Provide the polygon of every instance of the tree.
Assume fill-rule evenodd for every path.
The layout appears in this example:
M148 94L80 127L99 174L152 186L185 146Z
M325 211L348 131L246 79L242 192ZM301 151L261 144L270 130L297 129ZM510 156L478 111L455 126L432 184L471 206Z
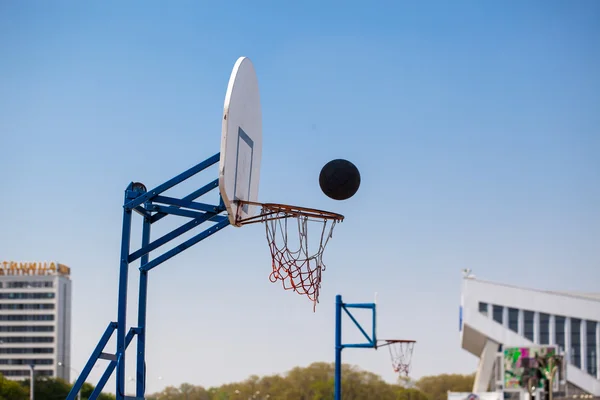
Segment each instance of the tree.
M28 400L29 398L28 390L27 390L18 382L6 379L0 374L0 400Z
M35 399L62 399L66 398L71 388L71 385L65 381L59 378L41 377L36 377L34 387ZM29 378L24 380L20 381L21 385L29 392L30 382Z
M66 398L73 386L60 378L48 377L37 377L35 380L34 391L35 389L35 398L42 400L57 400ZM26 379L24 380L12 382L17 385L18 385L25 394L24 399L29 399L30 379ZM83 383L81 391L81 396L82 400L87 400L95 388L94 386L88 383ZM115 396L111 394L101 393L96 400L115 400ZM17 395L11 394L10 396L6 396L6 400L21 400ZM0 400L4 400L1 396L1 390L0 393Z
M56 400L66 398L72 387L69 383L59 378L47 377L36 377L34 387L36 399L45 400ZM17 381L10 380L5 378L0 373L0 400L29 400L30 379L26 379ZM87 400L95 388L94 386L88 383L84 383L81 390L81 396L82 400ZM96 400L115 400L115 396L111 394L101 393ZM207 397L197 397L192 400L211 400Z
M443 374L436 376L429 376L419 379L416 383L416 388L428 396L429 400L446 400L448 391L463 392L469 392L472 390L474 381L474 374L469 375L449 374Z
M165 388L162 392L146 396L147 400L169 399L170 400L211 400L211 396L205 388L201 386L197 386L187 383L182 383L179 387L169 386Z
M171 386L158 393L146 396L148 400L166 399L175 400L244 400L248 399L263 400L333 400L334 392L334 371L335 365L331 363L317 362L305 367L296 367L285 374L260 377L253 375L241 382L226 384L206 390L201 386L194 386L190 384L183 384L178 388ZM455 391L470 391L473 385L474 375L444 375L424 377L415 382L408 379L401 379L395 384L386 383L380 376L351 365L342 365L342 387L344 400L362 400L366 399L389 400L446 400L448 390Z
M419 389L409 388L403 388L397 393L396 400L429 400L428 396L424 393L418 390Z

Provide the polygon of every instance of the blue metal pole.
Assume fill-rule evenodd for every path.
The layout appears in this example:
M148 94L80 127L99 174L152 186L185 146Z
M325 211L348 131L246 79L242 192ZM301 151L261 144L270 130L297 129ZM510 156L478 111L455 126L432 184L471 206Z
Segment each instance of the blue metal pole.
M374 348L377 349L377 336L376 331L377 333L376 326L376 303L373 303L373 309L372 307L373 312L372 316L373 318L372 327L372 343Z
M144 398L146 382L145 360L146 328L147 291L148 283L148 271L140 271L139 293L138 310L138 321L137 348L136 388L136 397L140 398ZM144 218L142 237L142 247L148 246L150 242L151 223L149 218ZM147 253L141 257L141 266L149 261L149 254Z
M335 317L336 321L335 336L335 365L334 388L334 400L341 400L341 355L343 347L342 346L342 328L341 319L342 315L341 313L343 304L341 295L336 295L336 304Z
M122 234L120 263L118 306L117 333L117 348L116 355L118 362L116 369L116 400L124 400L125 395L124 391L125 385L125 354L126 348L125 344L126 328L127 300L128 278L128 269L129 265L128 261L130 249L131 223L132 217L132 212L130 208L124 208ZM131 183L126 191L125 200L126 205L133 186Z
M96 349L90 358L88 365L81 374L69 395L68 400L73 400L75 394L81 387L96 360L100 358L110 359L111 363L101 380L102 385L97 385L94 395L98 396L102 388L109 378L113 369L116 369L116 400L125 400L125 379L126 373L125 357L127 346L133 337L126 334L127 322L128 269L130 263L141 257L140 276L140 286L138 316L138 327L132 328L138 336L138 347L136 369L136 397L143 397L146 386L145 347L148 271L229 225L229 220L224 216L217 215L226 210L221 199L218 206L195 202L195 199L218 187L218 178L181 199L162 196L160 194L219 161L219 153L213 156L148 192L142 183L130 183L125 192L119 274L117 323L112 322L110 328L116 330L117 342L115 354L100 354L101 350ZM170 214L181 215L194 218L193 220L158 239L154 243L150 242L150 225ZM154 259L149 261L149 253L200 224L209 221L217 223ZM141 248L133 254L129 253L131 249L131 227L133 210L145 218ZM152 210L141 206L157 197L166 204L173 204L152 215ZM104 347L108 339L103 337L98 346ZM178 210L182 207L200 211Z

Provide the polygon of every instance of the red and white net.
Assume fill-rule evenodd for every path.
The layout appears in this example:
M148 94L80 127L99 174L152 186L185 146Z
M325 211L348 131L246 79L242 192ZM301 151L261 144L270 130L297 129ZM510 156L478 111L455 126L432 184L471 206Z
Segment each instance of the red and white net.
M326 268L323 258L323 253L332 234L337 221L333 220L312 221L320 224L320 232L312 232L319 235L318 243L313 247L309 248L308 233L310 218L305 216L300 216L292 219L287 218L267 220L265 224L267 238L272 258L272 271L269 277L271 282L281 281L285 290L292 290L299 294L307 296L314 304L313 309L318 301L321 285L322 273ZM292 235L288 232L288 228L294 230ZM294 243L289 241L293 237Z
M415 341L387 341L393 368L395 373L398 373L405 376L408 376L410 372L411 362Z
M272 271L269 277L271 282L281 281L284 288L306 296L313 302L313 311L318 301L321 285L322 273L326 268L323 259L323 254L336 224L345 218L341 215L325 211L279 204L267 203L261 205L262 209L259 215L241 223L261 222L265 224L266 235L272 259ZM309 242L309 229L312 225L313 231Z

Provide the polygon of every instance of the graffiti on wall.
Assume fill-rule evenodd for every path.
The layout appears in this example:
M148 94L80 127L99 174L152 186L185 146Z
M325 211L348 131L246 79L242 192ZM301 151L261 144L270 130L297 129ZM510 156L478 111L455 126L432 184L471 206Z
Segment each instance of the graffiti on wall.
M537 373L540 367L538 364L537 357L542 357L547 358L556 354L556 348L553 346L539 346L535 347L521 347L505 348L503 352L504 389L523 389L524 382L526 382L527 378L533 376L544 376ZM539 388L543 388L544 382L541 378L538 383Z

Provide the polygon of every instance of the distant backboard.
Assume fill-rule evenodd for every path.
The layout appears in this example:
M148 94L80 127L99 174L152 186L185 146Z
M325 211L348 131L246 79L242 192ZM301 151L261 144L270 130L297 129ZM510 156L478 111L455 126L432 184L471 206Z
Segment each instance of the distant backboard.
M534 375L536 370L540 368L535 358L539 356L547 358L556 354L556 346L533 346L531 347L520 347L504 348L503 353L503 378L504 390L521 390L526 389L521 385L525 377ZM565 365L561 364L557 374L554 379L554 390L557 390L564 366ZM543 390L543 379L539 383L539 388Z
M256 206L248 205L239 208L236 201L241 200L254 202L258 201L258 194L262 148L262 121L258 81L254 67L250 59L241 56L236 62L232 71L227 89L224 105L222 128L219 175L219 189L229 216L230 223L236 227L238 219L243 219L256 215Z

